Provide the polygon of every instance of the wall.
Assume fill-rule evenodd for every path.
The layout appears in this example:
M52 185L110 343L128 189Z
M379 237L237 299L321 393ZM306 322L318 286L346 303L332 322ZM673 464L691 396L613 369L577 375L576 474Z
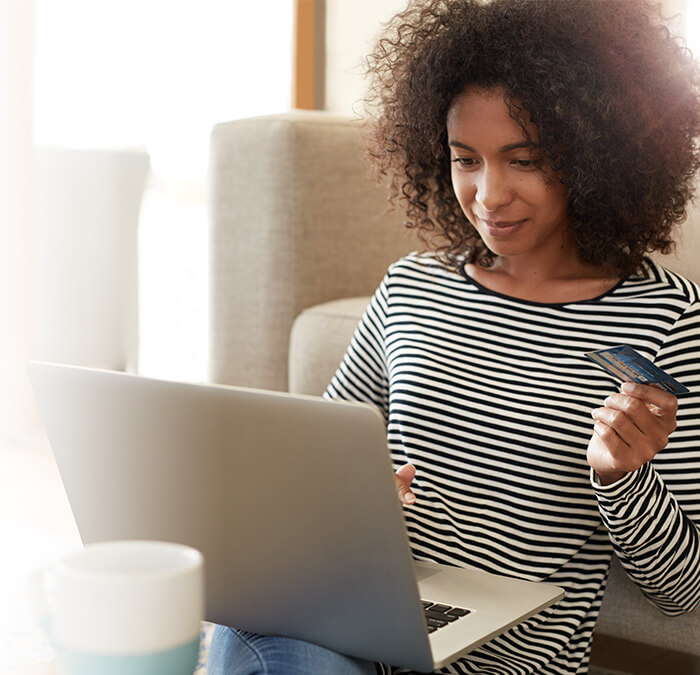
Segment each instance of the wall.
M370 50L381 29L381 22L388 21L392 16L405 7L405 0L335 0L326 0L326 80L325 95L326 109L342 114L352 114L356 104L365 94L365 83L362 73L363 59Z

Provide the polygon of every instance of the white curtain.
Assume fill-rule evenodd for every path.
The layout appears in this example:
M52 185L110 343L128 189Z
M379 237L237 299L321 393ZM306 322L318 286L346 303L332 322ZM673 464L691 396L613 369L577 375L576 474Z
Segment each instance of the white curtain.
M94 151L35 147L33 91L36 18L38 7L33 0L0 0L0 451L15 447L34 447L41 436L41 427L26 372L27 362L33 358L115 369L135 368L137 353L137 217L148 169L148 155L137 151Z
M0 0L0 450L8 444L21 442L37 425L31 393L25 372L31 349L32 263L31 205L32 201L32 81L34 0Z
M115 369L135 368L137 353L137 215L148 170L148 155L137 151L94 151L35 147L33 91L35 20L39 7L29 0L0 0L0 89L2 93L0 145L0 431L0 450L16 447L34 447L42 432L26 372L27 362L33 358Z

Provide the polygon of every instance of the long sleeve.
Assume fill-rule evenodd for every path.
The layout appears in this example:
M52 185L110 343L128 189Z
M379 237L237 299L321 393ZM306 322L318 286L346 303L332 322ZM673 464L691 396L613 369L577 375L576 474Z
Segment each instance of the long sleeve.
M689 388L691 392L679 397L678 425L665 449L650 463L610 486L595 486L601 515L608 530L616 553L626 571L646 596L667 615L676 615L694 609L700 600L700 432L700 303L694 301L678 319L659 350L656 362Z
M371 403L381 411L386 421L388 414L388 382L386 356L385 334L388 300L388 273L372 298L356 330L352 340L341 363L325 393L325 398L350 400Z

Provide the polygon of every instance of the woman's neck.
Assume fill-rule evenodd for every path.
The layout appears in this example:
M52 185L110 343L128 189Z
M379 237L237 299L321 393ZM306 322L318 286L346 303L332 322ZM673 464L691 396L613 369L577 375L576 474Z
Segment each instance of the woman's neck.
M591 299L602 295L614 287L621 279L604 268L583 262L578 259L572 260L544 261L520 260L496 258L493 266L487 268L472 264L465 265L465 269L469 277L488 289L514 298L543 303L566 303Z

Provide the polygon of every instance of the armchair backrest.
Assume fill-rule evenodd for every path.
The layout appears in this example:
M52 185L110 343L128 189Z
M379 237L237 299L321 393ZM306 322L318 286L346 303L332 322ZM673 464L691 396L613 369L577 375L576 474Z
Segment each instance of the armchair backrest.
M347 296L368 296L374 291L390 263L417 246L416 240L405 231L399 210L387 213L386 191L369 180L358 141L361 129L359 124L326 112L299 112L240 120L217 125L211 135L210 182L210 379L216 382L278 390L287 390L287 356L289 336L293 320L306 307Z

